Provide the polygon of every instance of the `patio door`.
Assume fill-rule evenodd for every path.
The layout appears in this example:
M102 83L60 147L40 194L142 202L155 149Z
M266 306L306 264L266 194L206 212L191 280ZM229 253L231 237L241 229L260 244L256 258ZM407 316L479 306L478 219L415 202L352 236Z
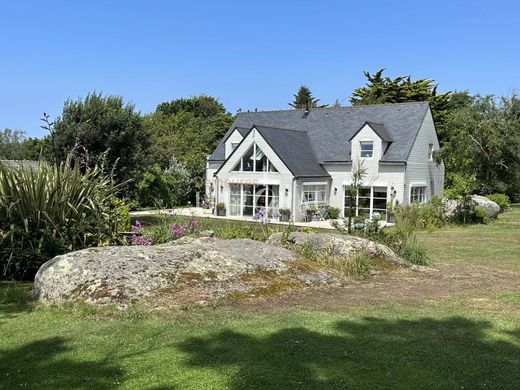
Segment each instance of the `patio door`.
M279 185L269 185L236 184L234 182L230 187L229 208L231 216L248 217L252 217L263 208L265 209L270 217L279 210Z

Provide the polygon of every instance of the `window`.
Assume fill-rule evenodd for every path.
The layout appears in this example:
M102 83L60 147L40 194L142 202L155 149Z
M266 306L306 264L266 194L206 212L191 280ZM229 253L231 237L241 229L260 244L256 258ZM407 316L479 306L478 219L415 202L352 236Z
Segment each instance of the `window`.
M360 148L361 152L360 156L364 158L369 158L373 157L373 141L361 141L360 144Z
M269 216L272 217L273 213L278 212L279 206L279 185L261 185L239 184L232 183L230 186L229 211L231 216L248 216L252 217L259 212L261 208L265 208Z
M433 161L434 144L430 143L428 149L428 159L429 161Z
M387 187L364 187L360 188L356 195L352 193L352 187L346 187L345 190L344 213L345 217L349 216L350 207L353 201L354 216L362 216L366 219L372 218L375 212L381 214L382 220L386 220L387 214Z
M254 143L247 151L239 162L235 166L232 170L233 171L264 172L278 172L278 171L259 147Z
M413 187L411 188L410 199L410 203L422 203L426 202L426 189L425 185L420 187Z
M327 184L311 185L304 184L302 194L302 204L308 206L312 205L315 206L324 206L326 203L326 190Z
M237 142L233 142L235 143L231 143L231 151L232 151L237 147L239 143Z

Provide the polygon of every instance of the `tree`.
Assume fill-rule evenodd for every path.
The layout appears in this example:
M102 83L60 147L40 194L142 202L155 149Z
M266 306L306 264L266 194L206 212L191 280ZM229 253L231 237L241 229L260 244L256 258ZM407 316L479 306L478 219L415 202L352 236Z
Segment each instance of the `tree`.
M138 197L140 205L146 207L172 207L187 203L191 194L194 181L190 173L183 164L179 162L172 156L167 169L161 169L159 164L155 164L147 169L138 185Z
M411 76L400 76L393 79L383 76L384 67L372 75L365 70L364 74L367 79L366 86L355 89L350 100L353 105L381 104L388 103L397 103L421 101L429 101L441 143L444 141L446 116L449 110L449 104L451 92L441 94L437 93L437 86L432 79L420 79L412 81Z
M6 130L0 131L0 160L38 160L43 146L43 141L35 138L27 138L25 132L17 130L4 129Z
M471 180L476 191L483 194L505 193L513 197L520 192L520 100L515 95L498 99L491 95L483 97L477 95L461 104L447 116L445 141L436 158L444 161L446 168L446 186L456 188L461 187L460 183L466 183L468 175L475 177Z
M140 170L149 142L149 135L143 125L141 117L132 104L124 103L122 98L117 96L104 96L99 93L89 93L85 99L69 100L65 102L62 114L54 123L48 123L51 131L48 144L51 154L55 161L64 161L70 153L77 159L81 160L88 166L92 167L98 164L105 164L107 168L113 170L114 178L120 183L129 181L125 193L128 194L131 188L135 186L135 178Z
M209 118L221 114L226 114L226 110L223 104L217 99L213 97L205 95L201 95L188 98L182 98L173 100L170 102L164 102L158 105L156 111L168 116L175 115L184 112L188 112L197 118Z
M319 99L312 96L310 89L306 85L302 85L299 89L297 93L293 95L295 100L288 105L296 109L303 109L314 108L318 107Z

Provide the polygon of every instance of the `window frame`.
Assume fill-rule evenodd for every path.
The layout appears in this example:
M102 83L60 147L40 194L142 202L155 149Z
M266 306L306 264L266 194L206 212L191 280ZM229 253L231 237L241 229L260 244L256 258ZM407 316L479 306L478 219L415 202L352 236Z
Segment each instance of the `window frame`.
M372 140L362 140L359 142L360 148L360 157L363 158L373 158L374 154L374 141ZM371 147L369 157L368 155L364 156L363 154L368 152L368 150L363 150L363 146L366 145L370 145Z
M326 206L327 202L327 183L302 183L301 204L303 206L312 206L319 207ZM304 188L307 187L308 189Z
M258 147L256 143L253 143L240 158L240 159L231 170L233 172L244 172L267 173L280 173L276 167L267 156L260 147ZM259 171L257 169L257 159L258 151L260 151L265 159L264 169ZM253 162L251 170L244 170L244 158L250 154L249 151L252 151L251 158L252 162Z
M417 203L417 204L421 204L426 203L427 199L427 186L421 185L415 185L410 187L410 195L409 200L410 204Z
M428 161L433 161L434 145L433 143L429 143L428 148Z

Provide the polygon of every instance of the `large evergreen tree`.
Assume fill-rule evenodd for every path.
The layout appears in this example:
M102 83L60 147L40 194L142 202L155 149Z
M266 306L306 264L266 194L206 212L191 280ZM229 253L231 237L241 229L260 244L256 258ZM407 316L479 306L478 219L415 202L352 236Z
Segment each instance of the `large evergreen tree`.
M449 110L449 105L451 93L437 93L437 86L432 79L424 79L412 80L410 76L400 76L393 79L388 77L383 76L384 68L373 74L365 71L364 74L367 79L366 86L355 89L350 100L353 105L413 102L418 101L428 101L430 105L435 120L441 143L445 140L445 130L446 116Z
M292 107L296 109L316 108L318 105L319 99L315 98L312 94L310 88L304 85L302 85L299 89L297 93L293 95L294 99L292 103L287 103Z

